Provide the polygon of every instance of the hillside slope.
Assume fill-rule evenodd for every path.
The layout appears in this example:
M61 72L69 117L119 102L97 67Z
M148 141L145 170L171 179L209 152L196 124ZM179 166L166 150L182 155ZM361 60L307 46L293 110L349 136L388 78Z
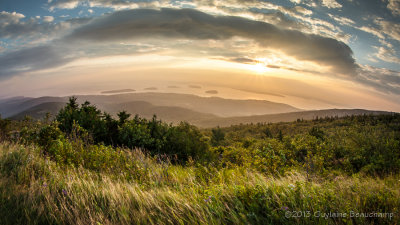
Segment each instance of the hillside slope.
M45 118L47 113L50 113L50 116L53 117L58 113L61 108L65 106L65 102L47 102L37 105L36 105L24 111L14 115L9 118L13 119L20 120L24 118L25 116L29 116L33 118L34 119L40 120L44 118Z
M181 121L186 121L192 123L199 123L199 121L216 119L221 118L212 114L206 113L197 112L192 110L180 107L172 106L156 106L150 103L142 101L134 101L130 102L121 103L113 104L107 104L99 107L115 116L120 111L126 110L129 113L133 115L137 114L145 118L149 119L155 115L160 119L166 122L171 123L177 123Z
M192 123L202 123L200 121L217 119L220 118L212 114L202 113L187 109L179 107L169 106L155 106L147 102L141 101L132 101L134 102L129 102L113 104L109 104L99 105L99 109L103 110L109 113L114 116L116 116L118 112L125 110L133 116L137 114L142 117L150 119L155 115L160 119L168 123L178 123L181 121L186 121ZM46 115L49 111L52 119L58 113L61 108L65 106L65 102L46 102L32 107L14 115L8 118L12 119L21 120L28 116L38 120L44 119Z
M391 114L391 112L381 111L373 111L361 109L328 109L324 110L315 110L295 112L275 114L265 115L260 115L241 117L217 118L206 120L204 120L194 124L201 127L214 127L218 126L223 127L239 124L262 123L288 122L294 121L298 119L310 120L319 117L340 117L354 115L372 114L376 115L381 114Z
M145 118L151 118L154 114L160 119L169 123L176 123L180 121L186 121L200 127L212 127L219 126L224 127L237 124L259 123L290 122L299 119L309 120L318 117L340 117L350 115L375 114L387 114L391 112L377 111L372 111L361 109L333 109L302 111L288 105L266 101L256 100L245 100L225 99L214 97L201 97L193 95L166 93L134 93L132 94L104 95L82 95L76 96L81 103L87 100L94 104L100 109L109 113L115 116L120 111L124 110L133 115L137 114ZM19 97L14 99L0 101L0 112L3 117L9 117L13 119L22 119L27 115L37 119L43 119L48 111L54 116L58 111L68 101L68 97L55 97L23 98Z
M81 103L87 100L101 108L106 108L107 105L114 104L120 104L128 102L147 102L155 106L178 107L201 113L212 114L223 117L240 116L260 115L299 111L299 109L286 104L278 103L262 100L247 100L227 99L216 97L203 97L186 94L164 93L135 93L111 95L75 95ZM47 102L67 102L69 97L41 97L39 98L21 98L5 100L4 102L0 102L0 114L4 117L10 117L29 109L37 105Z

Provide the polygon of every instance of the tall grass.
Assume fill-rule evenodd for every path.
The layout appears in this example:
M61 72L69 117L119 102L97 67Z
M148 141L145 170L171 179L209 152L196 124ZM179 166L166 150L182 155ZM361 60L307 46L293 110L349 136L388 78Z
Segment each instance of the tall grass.
M190 165L186 166L172 165L166 160L153 158L138 150L123 153L137 164L135 171L141 176L129 177L122 171L97 171L78 166L65 166L43 156L40 149L34 146L26 146L4 142L0 144L0 224L156 224L400 224L399 214L400 204L399 176L395 175L380 179L363 176L336 176L332 178L308 177L302 172L293 170L280 177L269 176L241 167L216 169L211 166ZM377 217L350 217L350 212L369 213L394 213L392 217L388 214L385 218ZM347 217L324 216L324 213L349 213Z

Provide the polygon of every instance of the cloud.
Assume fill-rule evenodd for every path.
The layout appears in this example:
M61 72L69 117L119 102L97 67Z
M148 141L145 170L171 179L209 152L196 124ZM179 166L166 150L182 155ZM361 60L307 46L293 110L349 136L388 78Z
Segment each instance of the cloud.
M160 51L160 49L155 47L140 44L140 43L129 45L121 43L102 45L95 44L75 45L66 43L64 39L56 39L46 44L35 47L29 47L14 51L9 51L4 53L0 52L0 80L6 78L40 70L55 68L65 65L75 60L82 59L82 58L89 59L108 56L129 55L137 55L151 53Z
M237 36L251 39L257 43L260 47L276 49L283 52L287 55L300 60L310 61L325 66L331 67L333 72L350 75L354 73L357 66L354 60L352 50L344 43L334 39L312 34L307 34L293 30L280 29L272 24L231 16L214 16L192 9L163 9L159 10L143 9L119 11L95 20L90 23L79 28L66 37L66 41L75 42L83 41L90 42L111 42L127 40L138 38L144 39L149 37L156 38L202 40L227 40Z
M246 64L255 64L260 62L257 60L252 59L245 57L236 57L238 58L222 59L223 60L234 62Z
M54 21L54 17L52 16L44 16L43 19L44 22L53 22Z
M379 18L374 21L375 23L376 24L380 26L380 28L379 32L381 32L393 39L400 42L400 25L398 22L394 22L382 19L383 18Z
M314 34L309 34L289 29L281 29L270 23L233 16L211 15L192 9L135 9L110 13L95 19L76 19L65 21L63 26L64 32L71 31L66 36L62 36L46 45L0 54L0 77L4 78L17 74L60 66L80 57L96 57L114 55L146 54L149 52L169 50L167 54L202 56L210 58L221 58L227 61L248 64L254 64L258 62L258 56L253 51L268 57L268 52L278 53L295 59L314 63L331 68L330 76L338 73L345 74L341 78L358 82L377 89L381 91L400 94L396 89L400 83L398 73L362 67L355 63L350 47L340 41ZM10 27L27 26L28 21L22 21L24 14L1 12L0 17L0 36L7 37L23 36L23 34L48 31L61 26L60 23L30 23L35 25L30 28L18 29L10 29ZM283 69L322 75L320 71L306 71L302 68L291 66L290 61L266 63L267 67L275 69ZM396 61L395 55L389 47L378 49L376 57L386 61ZM351 23L347 20L335 16L334 20ZM376 20L383 26L388 21Z
M156 0L133 0L129 1L121 0L88 0L90 8L91 7L107 7L117 9L129 9L141 7L159 6L160 1L161 2L168 2L170 1Z
M328 13L329 16L337 22L342 25L345 25L353 27L355 24L356 23L352 20L348 18L339 16L334 16L336 15L330 14Z
M307 9L300 6L295 6L293 9L295 12L300 13L304 15L311 15L312 13L312 11Z
M325 20L319 19L315 17L311 17L312 11L299 6L291 8L279 6L277 8L277 13L283 14L285 18L283 19L275 16L275 21L266 19L265 22L268 22L283 28L295 29L303 32L316 34L318 35L330 37L346 42L352 37L347 33L343 32L339 27ZM317 5L313 6L308 7L317 7ZM305 10L301 10L301 8ZM289 16L289 18L285 16Z
M307 30L308 28L307 26L293 19L291 19L287 16L284 13L288 14L292 16L296 16L293 14L298 14L298 12L294 9L288 9L282 8L281 11L269 12L268 13L261 10L252 9L251 8L249 12L253 15L260 18L260 20L265 22L270 23L281 28L300 30Z
M354 80L358 82L365 85L374 87L375 89L384 93L390 93L400 95L400 72L381 68L378 68L366 65L362 65L360 68L360 73Z
M334 0L322 0L322 5L328 8L340 8L343 6L340 4Z
M34 30L36 30L35 26L32 22L32 20L27 22L24 22L20 20L26 17L22 14L14 12L9 12L3 11L1 12L0 13L0 38L11 38L16 37L30 33Z
M142 7L159 7L164 3L169 5L170 0L127 0L129 1L123 0L58 0L50 2L48 5L51 12L52 11L57 8L64 9L72 9L76 8L80 5L87 5L91 7L101 7L117 9L130 9Z
M381 39L385 39L384 35L382 33L379 29L372 27L363 26L361 27L355 27L360 30L371 34L376 36Z
M0 27L7 26L11 23L16 23L20 21L20 19L24 18L26 17L22 14L14 12L10 13L11 12L9 12L4 11L0 12Z
M126 9L149 8L157 9L162 8L194 8L213 15L224 15L239 16L255 20L258 20L273 24L282 28L292 29L320 35L327 36L347 42L351 36L323 20L315 21L316 17L312 19L307 17L313 14L312 10L303 7L299 5L293 7L289 7L264 1L256 0L194 0L186 1L164 0L131 0L127 1L117 0L80 0L79 5L88 5L92 7L98 7L111 8L117 10ZM313 8L318 6L322 0L305 0L301 3ZM75 0L62 0L62 2L69 1ZM334 6L334 3L329 4ZM58 4L57 1L53 3Z
M387 7L391 12L392 14L396 16L400 16L400 0L389 0L388 3Z
M43 45L45 46L40 46L16 51L8 53L9 54L0 55L0 79L9 77L13 75L31 71L52 68L61 65L63 65L72 60L73 58L67 55L68 49L60 49L56 47L48 45L49 46Z
M58 0L54 1L50 1L49 4L50 8L49 6L50 11L52 11L56 8L67 9L71 9L76 8L81 0Z
M396 57L395 52L396 51L392 48L380 47L378 47L378 52L375 54L376 58L380 59L380 60L392 63L395 63L400 64L400 58Z
M281 68L281 66L273 65L267 65L268 68L279 69Z
M54 16L35 17L31 18L26 18L23 14L12 12L13 13L2 11L4 12L0 12L0 38L15 40L20 39L36 41L44 37L47 39L51 39L53 35L63 35L62 31L73 28L77 26L88 22L91 18L82 18L72 19L64 21L57 23L50 23L54 21ZM43 18L44 23L40 22L40 18Z

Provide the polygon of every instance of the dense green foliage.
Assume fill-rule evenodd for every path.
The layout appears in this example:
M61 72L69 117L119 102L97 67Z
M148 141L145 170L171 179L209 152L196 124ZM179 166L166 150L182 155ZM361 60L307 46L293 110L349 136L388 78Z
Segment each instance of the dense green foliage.
M205 134L210 136L214 139L216 129L221 129L217 132L224 134L223 145L212 149L223 157L221 162L236 161L245 164L253 165L260 171L269 171L273 173L281 173L290 168L302 168L311 173L331 173L332 171L343 172L349 175L357 173L384 176L390 174L397 174L400 170L400 117L398 113L391 115L377 115L352 116L343 118L322 118L311 121L298 121L289 123L238 125L225 128L218 128L205 131Z
M60 111L56 117L59 129L67 134L72 134L74 124L79 125L80 129L88 132L93 139L95 144L102 144L116 146L124 146L130 148L140 147L149 151L154 154L159 154L163 153L172 156L176 156L177 160L185 161L191 157L198 158L204 155L208 147L206 142L199 130L195 127L183 122L176 126L164 123L159 120L155 116L150 120L141 118L136 115L132 120L128 120L131 115L123 111L118 114L119 120L115 120L108 113L103 113L87 101L80 106L76 103L76 98L72 97L67 105Z
M0 120L0 224L238 224L399 224L400 194L398 187L400 183L400 114L386 115L369 115L340 118L322 118L311 121L298 120L291 123L253 124L201 130L185 122L174 125L164 123L156 118L148 120L135 116L131 119L129 114L124 111L118 114L116 119L87 102L80 106L73 97L69 103L61 110L54 121L34 121L28 118L22 121ZM383 217L336 217L320 215L328 212L349 213L390 213ZM300 215L299 211L311 216Z

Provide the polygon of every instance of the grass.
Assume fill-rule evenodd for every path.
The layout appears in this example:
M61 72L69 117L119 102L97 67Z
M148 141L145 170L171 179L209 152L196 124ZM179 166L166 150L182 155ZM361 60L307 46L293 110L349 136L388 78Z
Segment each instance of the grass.
M216 169L212 166L201 166L194 163L186 165L171 165L167 161L154 158L138 150L122 153L137 163L135 170L139 176L129 177L122 171L98 171L59 164L43 156L39 147L28 146L3 142L0 146L0 224L157 224L400 224L399 212L400 208L400 175L394 175L378 178L359 175L350 176L340 175L322 177L316 176L309 177L300 170L292 170L281 176L270 176L242 167ZM358 217L350 216L350 212L365 213L394 213L381 217ZM347 217L333 217L333 213L348 213ZM328 217L325 213L331 213Z

